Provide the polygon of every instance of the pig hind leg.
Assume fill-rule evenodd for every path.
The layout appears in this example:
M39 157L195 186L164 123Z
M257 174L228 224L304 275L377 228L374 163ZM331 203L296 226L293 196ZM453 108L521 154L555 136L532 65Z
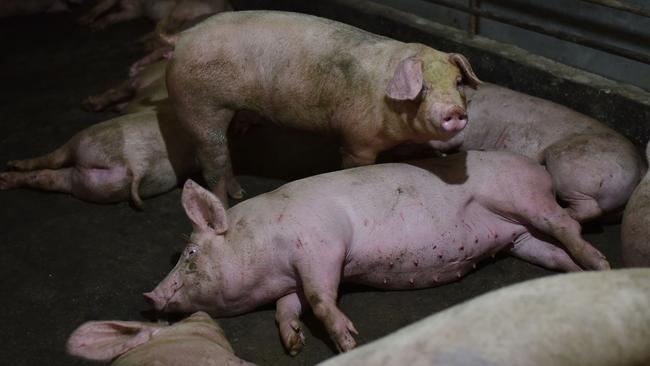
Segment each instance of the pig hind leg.
M53 170L48 169L23 172L6 172L0 173L0 190L5 190L26 187L48 191L53 191L67 193L71 193L71 172L72 168L63 168L65 169Z
M318 255L314 255L300 262L296 266L301 281L304 294L315 316L323 323L331 337L340 351L348 351L355 347L356 343L352 334L358 334L353 324L337 306L337 295L344 258L344 253L339 253L331 246L317 247Z
M107 169L95 168L83 168L72 167L54 170L45 169L26 172L10 172L0 173L0 189L8 189L26 187L48 191L53 191L71 194L76 197L86 201L104 203L117 202L128 198L128 183L130 179L127 169L120 167Z
M567 250L575 261L580 264L583 268L590 269L609 269L609 265L604 256L595 248L581 237L581 225L557 204L550 191L543 197L538 194L531 197L531 201L537 203L536 207L531 207L527 210L521 210L527 221L537 230L558 240Z
M58 169L71 163L72 156L68 147L65 145L50 153L39 157L30 159L16 160L7 162L7 166L12 169L22 171L29 171L39 169Z
M306 300L300 297L298 293L291 293L277 300L276 305L276 320L282 341L286 349L292 357L296 355L303 349L305 337L302 330L303 326L300 320Z
M228 204L228 195L234 198L240 198L244 195L241 187L234 177L226 133L229 125L235 114L235 111L219 105L211 94L212 88L208 85L197 85L194 77L172 60L167 73L167 83L170 99L174 100L174 105L179 122L191 133L196 147L196 153L204 180L210 190L217 195L224 205ZM225 184L222 183L225 178Z
M569 272L574 271L581 271L581 269L564 250L549 242L545 241L533 236L530 232L525 232L514 241L513 245L509 250L510 254L526 261L549 269Z

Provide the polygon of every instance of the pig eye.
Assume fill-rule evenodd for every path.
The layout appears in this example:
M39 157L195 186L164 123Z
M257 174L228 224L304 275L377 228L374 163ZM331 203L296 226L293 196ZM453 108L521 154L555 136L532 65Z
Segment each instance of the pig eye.
M192 256L198 252L198 247L194 245L191 245L187 250L186 255L188 258Z

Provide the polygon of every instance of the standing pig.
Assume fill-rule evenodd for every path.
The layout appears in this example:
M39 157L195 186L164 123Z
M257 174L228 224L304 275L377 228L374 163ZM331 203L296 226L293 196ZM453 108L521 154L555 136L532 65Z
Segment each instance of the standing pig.
M624 212L621 230L622 252L623 263L627 266L641 266L650 267L650 173L647 173L641 182L634 191L626 207ZM646 157L650 163L650 141L646 147Z
M546 166L553 179L553 184L559 199L565 202L572 217L579 221L593 219L607 213L620 213L646 168L645 164L632 143L618 133L596 120L561 105L491 84L483 84L476 90L464 88L468 101L468 114L473 123L448 142L431 141L431 145L438 150L447 151L458 149L463 151L472 150L507 150L527 156Z
M572 366L578 365L601 366L626 366L647 365L650 361L650 269L629 269L607 272L558 275L513 285L481 296L419 321L396 332L346 354L329 359L318 365L325 366L365 365L370 366L404 365L419 366L512 366L535 365Z
M459 54L443 53L421 44L405 43L372 34L342 23L303 14L267 11L244 11L219 14L180 34L168 70L167 79L170 96L180 121L192 135L205 181L225 203L226 190L215 190L218 182L225 177L227 193L234 197L240 197L242 192L232 173L225 131L236 111L249 110L272 121L296 128L322 133L339 135L342 140L343 166L350 167L374 163L377 153L407 140L423 142L434 139L446 140L464 128L467 122L464 99L459 89L464 84L473 87L480 83L466 58Z
M206 313L198 312L172 326L132 321L94 321L83 324L68 338L67 349L70 354L87 359L101 361L109 361L115 359L111 366L182 366L193 365L210 366L253 365L236 357L233 350L219 325Z
M301 350L303 337L299 317L308 305L321 321L340 350L346 351L356 346L352 334L357 332L352 323L336 306L337 292L340 281L352 282L385 289L414 289L436 286L456 280L474 268L478 262L502 250L544 267L565 271L585 269L605 269L610 267L602 254L580 237L580 226L554 200L550 178L543 168L531 160L507 152L469 152L448 157L406 164L383 164L328 173L289 183L278 189L243 202L226 211L218 198L190 180L183 189L182 203L194 229L187 246L175 268L146 298L159 311L207 311L216 316L230 316L250 311L261 305L277 300L277 319L283 343L293 355ZM571 256L554 244L562 244Z

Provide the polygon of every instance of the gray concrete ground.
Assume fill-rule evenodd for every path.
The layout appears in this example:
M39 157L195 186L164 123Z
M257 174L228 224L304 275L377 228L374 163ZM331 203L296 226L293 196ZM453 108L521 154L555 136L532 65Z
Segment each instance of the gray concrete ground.
M135 212L128 204L102 205L86 203L64 195L24 190L0 192L0 305L0 363L15 365L78 365L91 364L65 355L64 344L69 334L84 321L98 319L147 320L151 315L140 293L152 289L171 269L184 245L179 235L191 231L180 205L179 189L146 201L145 212ZM137 39L151 27L146 21L135 21L94 33L74 23L77 13L0 20L0 161L30 157L50 151L64 142L74 133L92 124L114 116L112 112L92 113L79 109L81 98L115 84L126 75L127 66L141 54ZM356 325L359 343L365 343L430 314L502 286L554 273L509 257L498 257L457 283L420 291L386 292L351 286L342 290L341 307ZM338 166L337 147L328 141L290 131L261 126L232 142L236 172L249 197L271 190L290 180L334 169ZM272 305L246 315L219 320L238 355L247 360L263 365L310 365L333 355L335 351L322 326L310 315L306 315L307 345L300 356L293 358L285 354L278 337ZM606 254L615 266L619 266L619 226L588 227L587 238Z

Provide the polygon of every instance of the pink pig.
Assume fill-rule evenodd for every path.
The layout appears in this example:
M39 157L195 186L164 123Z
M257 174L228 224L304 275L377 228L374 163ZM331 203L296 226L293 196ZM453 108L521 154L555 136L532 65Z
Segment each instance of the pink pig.
M464 98L459 88L463 85L475 86L480 83L466 58L459 54L444 53L421 44L399 42L327 19L296 13L265 11L222 12L179 34L167 72L169 94L179 121L191 135L206 184L225 202L227 194L238 199L243 193L232 172L226 131L236 111L251 111L266 119L288 127L340 137L344 167L373 164L378 153L410 140L424 142L434 139L447 140L464 128L467 123ZM220 179L226 179L225 189L215 190Z
M188 244L174 270L145 298L159 311L207 311L216 316L230 316L250 311L263 304L277 301L276 317L283 343L292 355L301 350L304 339L299 318L309 305L341 351L355 347L356 328L336 305L339 282L346 281L391 290L426 288L454 281L471 271L482 260L502 250L529 261L555 270L606 269L610 267L601 253L580 237L580 224L555 202L550 177L543 168L530 159L506 152L468 152L444 158L419 161L411 164L393 163L356 168L319 175L289 183L278 189L243 202L226 211L217 197L190 180L183 186L182 203L194 229Z

